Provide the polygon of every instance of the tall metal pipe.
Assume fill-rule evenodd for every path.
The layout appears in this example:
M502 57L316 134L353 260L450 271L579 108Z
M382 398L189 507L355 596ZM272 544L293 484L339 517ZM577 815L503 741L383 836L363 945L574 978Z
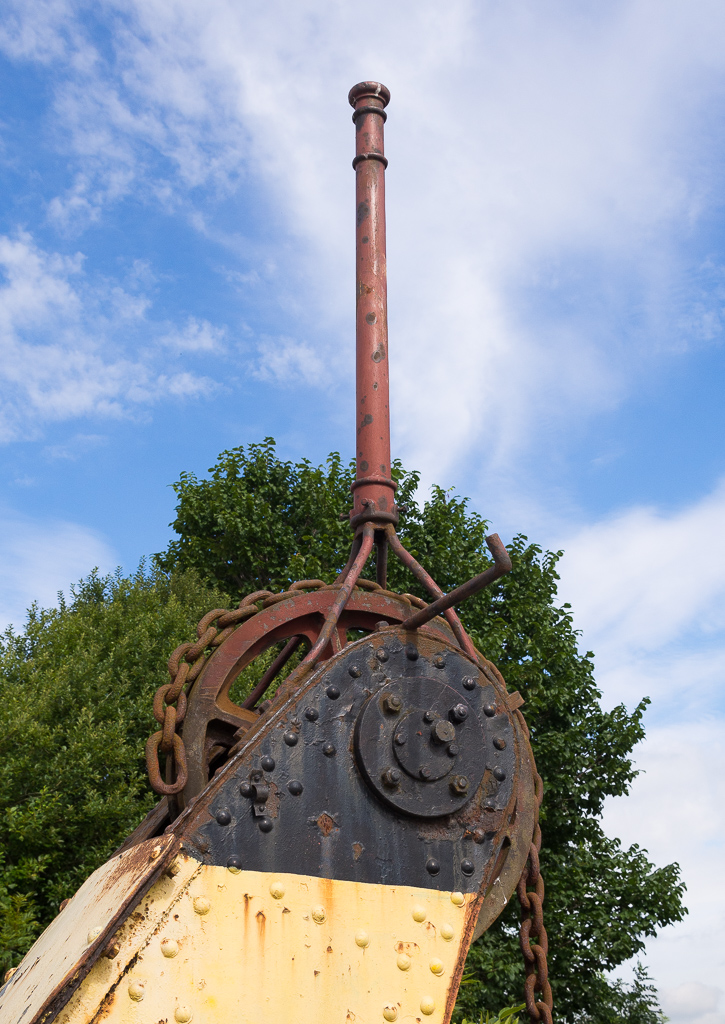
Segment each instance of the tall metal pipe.
M386 257L385 186L384 125L390 94L386 86L373 82L362 82L353 87L349 94L356 131L356 155L352 163L356 173L356 479L351 488L353 492L352 527L367 521L382 525L399 520L394 500L396 485L391 478Z

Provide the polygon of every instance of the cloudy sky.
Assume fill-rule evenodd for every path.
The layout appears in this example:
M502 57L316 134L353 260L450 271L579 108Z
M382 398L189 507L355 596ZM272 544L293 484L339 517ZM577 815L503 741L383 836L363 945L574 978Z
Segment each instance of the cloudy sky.
M332 449L352 453L354 139L346 91L361 78L382 80L393 92L387 127L389 268L394 452L424 477L467 494L505 540L520 531L542 544L563 547L561 598L572 602L584 648L594 649L605 705L652 697L633 796L607 807L607 830L646 847L657 862L680 861L688 887L689 918L648 945L648 961L667 1010L677 1024L725 1024L725 963L720 936L725 899L718 882L725 851L725 531L723 310L725 305L725 8L712 0L477 0L398 0L372 17L346 0L7 0L0 35L0 212L0 544L0 620L20 624L31 600L47 603L90 568L132 567L169 540L174 497L168 486L183 469L203 474L223 448L275 436L284 457L320 460Z

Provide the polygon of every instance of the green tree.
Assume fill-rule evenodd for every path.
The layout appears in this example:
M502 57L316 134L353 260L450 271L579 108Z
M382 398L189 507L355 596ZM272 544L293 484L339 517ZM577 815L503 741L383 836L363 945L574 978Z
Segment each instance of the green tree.
M278 589L301 577L331 580L347 559L351 535L340 515L348 506L352 469L333 453L322 467L281 462L270 439L261 444L224 452L206 480L185 473L177 483L176 538L156 560L156 567L129 579L92 575L77 587L70 602L53 611L32 610L23 634L6 633L0 651L0 854L6 859L0 901L0 938L6 963L16 959L28 937L133 828L154 801L145 779L142 747L153 726L150 697L165 677L165 660L176 644L191 637L200 614L259 588ZM545 910L557 1016L570 1022L660 1024L661 1014L644 973L628 986L608 980L606 972L642 950L644 938L684 915L677 865L657 869L637 846L627 849L604 835L600 822L605 797L625 794L636 773L629 754L643 735L644 699L630 715L623 706L604 713L593 677L592 655L580 655L569 608L556 606L557 553L545 552L519 535L509 546L515 571L460 608L475 644L500 667L512 688L523 692L538 765L545 782L542 861L547 887ZM484 541L487 523L460 498L437 487L422 505L415 500L418 477L397 465L398 501L406 507L399 530L403 541L446 590L490 564ZM514 902L471 951L456 1014L472 1020L520 1002L523 976L517 940L517 909ZM421 589L395 560L390 561L390 587L416 593Z

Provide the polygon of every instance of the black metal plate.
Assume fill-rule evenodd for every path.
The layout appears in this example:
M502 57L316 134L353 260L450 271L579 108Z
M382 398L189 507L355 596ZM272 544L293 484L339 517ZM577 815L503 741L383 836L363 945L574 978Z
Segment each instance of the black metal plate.
M463 654L436 643L427 657L403 642L395 630L387 631L350 645L321 670L282 715L272 714L269 729L249 741L228 769L208 808L212 818L202 816L191 837L207 863L237 866L252 870L302 873L354 881L412 885L447 890L475 891L480 885L490 858L497 853L511 811L517 766L517 745L513 719L504 697ZM455 812L425 820L403 814L374 790L360 768L354 749L355 725L371 697L389 687L391 678L407 692L437 687L448 709L451 691L470 708L469 718L482 738L482 748L470 752L481 766L469 793ZM270 790L266 802L257 799L265 786Z

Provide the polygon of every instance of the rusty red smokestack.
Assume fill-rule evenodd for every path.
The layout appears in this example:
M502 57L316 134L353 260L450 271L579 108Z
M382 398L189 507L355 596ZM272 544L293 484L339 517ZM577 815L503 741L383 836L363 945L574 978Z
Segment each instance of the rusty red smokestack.
M379 83L363 82L353 87L349 94L356 131L356 155L352 163L356 173L356 479L352 486L353 495L352 526L368 521L382 525L399 519L394 501L395 485L390 476L390 437L385 209L385 175L384 136L385 108L391 98L388 89Z

